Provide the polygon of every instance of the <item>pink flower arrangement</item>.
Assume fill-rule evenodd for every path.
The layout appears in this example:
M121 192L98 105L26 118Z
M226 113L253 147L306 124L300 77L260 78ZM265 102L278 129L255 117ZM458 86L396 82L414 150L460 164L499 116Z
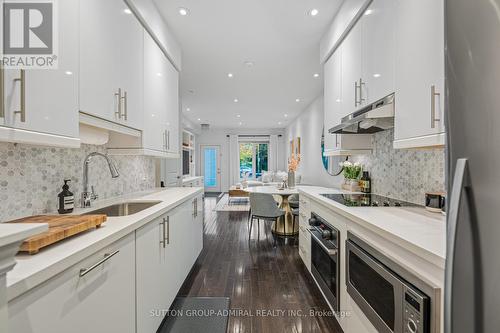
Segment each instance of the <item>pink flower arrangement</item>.
M297 157L295 157L295 154L292 154L289 160L288 167L288 171L291 172L296 172L298 168L298 166L300 162L300 154L297 154Z

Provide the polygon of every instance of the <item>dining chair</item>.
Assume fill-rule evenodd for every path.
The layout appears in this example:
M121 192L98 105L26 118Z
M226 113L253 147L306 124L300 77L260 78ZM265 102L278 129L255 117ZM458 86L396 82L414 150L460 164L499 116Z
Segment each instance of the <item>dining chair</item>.
M250 239L254 219L257 219L258 233L260 236L260 220L268 221L272 221L277 223L279 218L284 218L286 212L278 207L272 195L263 193L249 193L250 203L250 208L249 233L249 237ZM283 225L283 231L286 235L286 227L284 222Z
M293 194L289 196L288 201L290 208L294 209L295 208L299 208L299 194Z

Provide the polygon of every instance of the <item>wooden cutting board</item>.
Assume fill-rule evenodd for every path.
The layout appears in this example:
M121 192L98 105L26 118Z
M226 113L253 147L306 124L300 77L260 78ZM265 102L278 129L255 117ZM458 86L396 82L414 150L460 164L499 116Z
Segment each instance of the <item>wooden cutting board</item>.
M100 215L41 215L33 216L11 221L4 223L47 223L49 226L49 230L29 238L24 241L21 246L20 252L27 252L30 254L36 254L42 248L72 236L91 229L98 228L106 221L107 217L108 216L99 214Z

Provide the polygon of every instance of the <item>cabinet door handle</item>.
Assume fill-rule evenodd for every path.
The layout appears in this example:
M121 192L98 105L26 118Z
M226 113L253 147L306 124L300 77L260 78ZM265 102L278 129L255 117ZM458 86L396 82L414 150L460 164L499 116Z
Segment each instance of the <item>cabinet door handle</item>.
M165 224L166 220L167 219L163 218L163 222L160 223L160 224L162 227L162 239L160 240L160 244L161 244L163 248L165 248L166 242L165 237L166 239L166 226Z
M440 97L438 96L442 95L440 93L436 91L436 87L437 86L433 85L431 87L431 128L435 128L436 124L434 123L438 122L442 119L436 118L436 96Z
M104 254L104 258L99 261L93 265L87 268L84 268L80 269L79 276L82 277L89 273L96 268L108 260L112 257L119 253L119 250L114 251L116 252L108 253Z
M168 215L167 217L166 223L167 229L166 227L167 231L166 242L168 244L170 244L170 232L169 228L170 220Z
M128 98L127 91L124 91L124 93L122 97L121 98L123 101L122 105L123 109L123 117L126 122L128 118L128 105L127 107Z
M114 96L117 97L117 111L115 111L115 116L117 116L119 120L120 118L121 120L122 113L121 115L122 107L122 92L120 87L118 90L119 91L115 93Z
M4 83L4 70L3 66L0 65L0 104L1 102L0 109L0 118L4 118L5 116L5 102Z
M356 81L354 82L355 96L355 103L354 101L355 107L357 107L359 102L358 101L358 82Z
M167 149L166 135L166 131L163 131L163 147L166 151Z
M170 150L170 130L167 130L167 149Z
M366 100L367 99L363 98L363 85L364 87L366 83L364 82L363 81L361 77L359 80L359 105L362 105Z
M21 120L21 122L25 122L26 120L25 98L25 70L21 68L20 73L20 77L14 79L14 82L20 82L20 110L16 111L14 111L14 114L20 114Z
M339 146L338 141L338 134L335 135L336 139L336 146L335 144L336 148L338 148L338 144Z

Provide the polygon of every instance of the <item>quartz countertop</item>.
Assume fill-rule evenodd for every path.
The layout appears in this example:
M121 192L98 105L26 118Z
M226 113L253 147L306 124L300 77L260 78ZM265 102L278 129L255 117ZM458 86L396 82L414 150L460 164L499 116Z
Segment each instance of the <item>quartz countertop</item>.
M16 243L20 242L25 239L37 234L44 232L48 229L48 224L40 224L18 223L13 224L9 223L0 223L0 248L6 246Z
M430 212L423 207L349 207L324 197L320 194L337 193L347 193L341 190L321 187L307 186L299 186L299 193L307 196L345 217L354 223L357 223L369 229L387 239L407 249L413 253L427 261L432 263L440 268L444 269L446 256L446 220L444 215Z
M84 209L76 209L72 214L82 214L109 205L125 201L160 201L162 202L135 214L121 217L108 217L107 221L99 228L75 236L43 249L35 255L21 254L16 255L17 264L7 275L7 297L9 301L37 286L79 262L87 257L127 235L186 201L204 192L202 188L187 188L177 188L157 189L128 195L112 199L93 203L93 207Z
M186 177L182 179L183 184L184 183L187 183L193 181L203 178L202 176L188 176L190 177Z

